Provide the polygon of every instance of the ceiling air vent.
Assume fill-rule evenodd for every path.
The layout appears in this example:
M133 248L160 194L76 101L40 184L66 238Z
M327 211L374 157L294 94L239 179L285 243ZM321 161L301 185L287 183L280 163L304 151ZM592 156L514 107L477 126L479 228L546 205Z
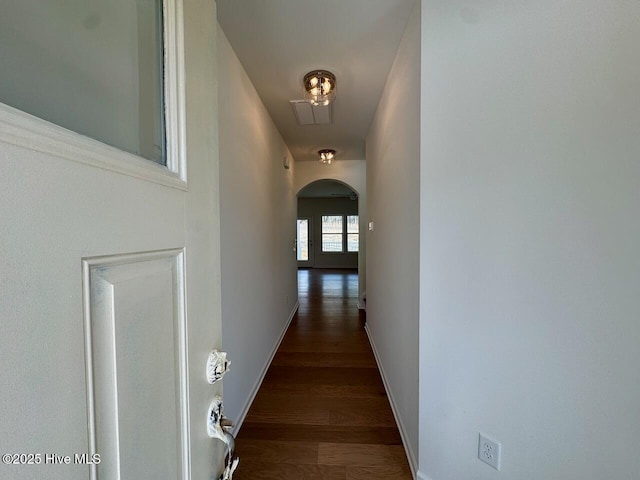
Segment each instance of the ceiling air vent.
M291 100L290 103L294 112L297 121L299 125L311 125L332 124L332 113L331 104L324 106L313 106L305 100Z

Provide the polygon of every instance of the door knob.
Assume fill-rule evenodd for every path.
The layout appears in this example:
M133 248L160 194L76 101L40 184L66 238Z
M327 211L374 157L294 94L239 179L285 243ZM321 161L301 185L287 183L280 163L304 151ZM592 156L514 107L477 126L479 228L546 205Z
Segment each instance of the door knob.
M230 367L231 362L227 358L227 353L216 350L212 350L207 359L206 371L207 379L210 384L213 384L222 379Z
M233 474L235 471L237 467L239 462L239 458L235 458L235 459L226 465L225 469L221 475L219 479L220 480L232 480Z
M223 405L222 398L218 395L215 396L210 405L207 420L207 429L208 435L212 438L216 438L224 442L226 446L225 463L225 468L218 480L232 480L233 474L239 464L239 460L236 456L234 459L235 447L235 438L230 431L234 423L223 416Z

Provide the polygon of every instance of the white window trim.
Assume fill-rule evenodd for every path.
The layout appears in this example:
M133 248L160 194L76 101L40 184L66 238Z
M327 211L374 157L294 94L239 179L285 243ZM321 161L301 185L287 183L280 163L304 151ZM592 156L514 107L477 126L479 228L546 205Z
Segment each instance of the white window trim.
M25 148L80 163L116 172L181 190L187 190L185 118L185 92L183 22L182 0L163 0L164 33L164 87L166 151L166 167L154 162L103 143L4 104L0 102L0 142Z

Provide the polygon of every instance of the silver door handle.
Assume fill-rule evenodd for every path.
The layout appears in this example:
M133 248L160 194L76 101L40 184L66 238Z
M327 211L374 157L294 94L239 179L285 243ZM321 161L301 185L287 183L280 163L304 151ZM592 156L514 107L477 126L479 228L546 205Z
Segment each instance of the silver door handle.
M233 424L227 419L223 419L223 423L224 437L223 441L227 446L228 454L229 458L232 458L235 451L235 438L229 430ZM225 427L224 423L228 422L229 425Z
M207 420L207 427L208 433L211 438L217 438L225 443L227 452L225 455L225 468L218 480L232 480L232 476L238 465L239 459L234 457L235 449L235 438L230 431L233 426L233 422L224 417L222 398L217 395L210 404Z
M228 429L232 428L231 427L232 423L226 419L223 419L223 422L227 422L229 423L228 427L223 425L224 433L224 442L227 446L227 453L225 456L225 468L219 479L220 480L232 480L233 473L234 473L239 463L239 458L234 457L235 447L235 438Z

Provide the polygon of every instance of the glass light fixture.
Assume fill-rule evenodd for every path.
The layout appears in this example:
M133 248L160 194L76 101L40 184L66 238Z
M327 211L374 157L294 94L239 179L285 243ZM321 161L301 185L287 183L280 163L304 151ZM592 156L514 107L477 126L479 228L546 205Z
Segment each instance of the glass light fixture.
M305 99L313 106L326 106L334 100L336 93L336 78L334 74L328 71L322 70L315 70L306 74L304 78Z
M330 165L332 162L335 156L336 151L332 149L323 149L318 151L318 152L320 159L319 161L324 164Z

